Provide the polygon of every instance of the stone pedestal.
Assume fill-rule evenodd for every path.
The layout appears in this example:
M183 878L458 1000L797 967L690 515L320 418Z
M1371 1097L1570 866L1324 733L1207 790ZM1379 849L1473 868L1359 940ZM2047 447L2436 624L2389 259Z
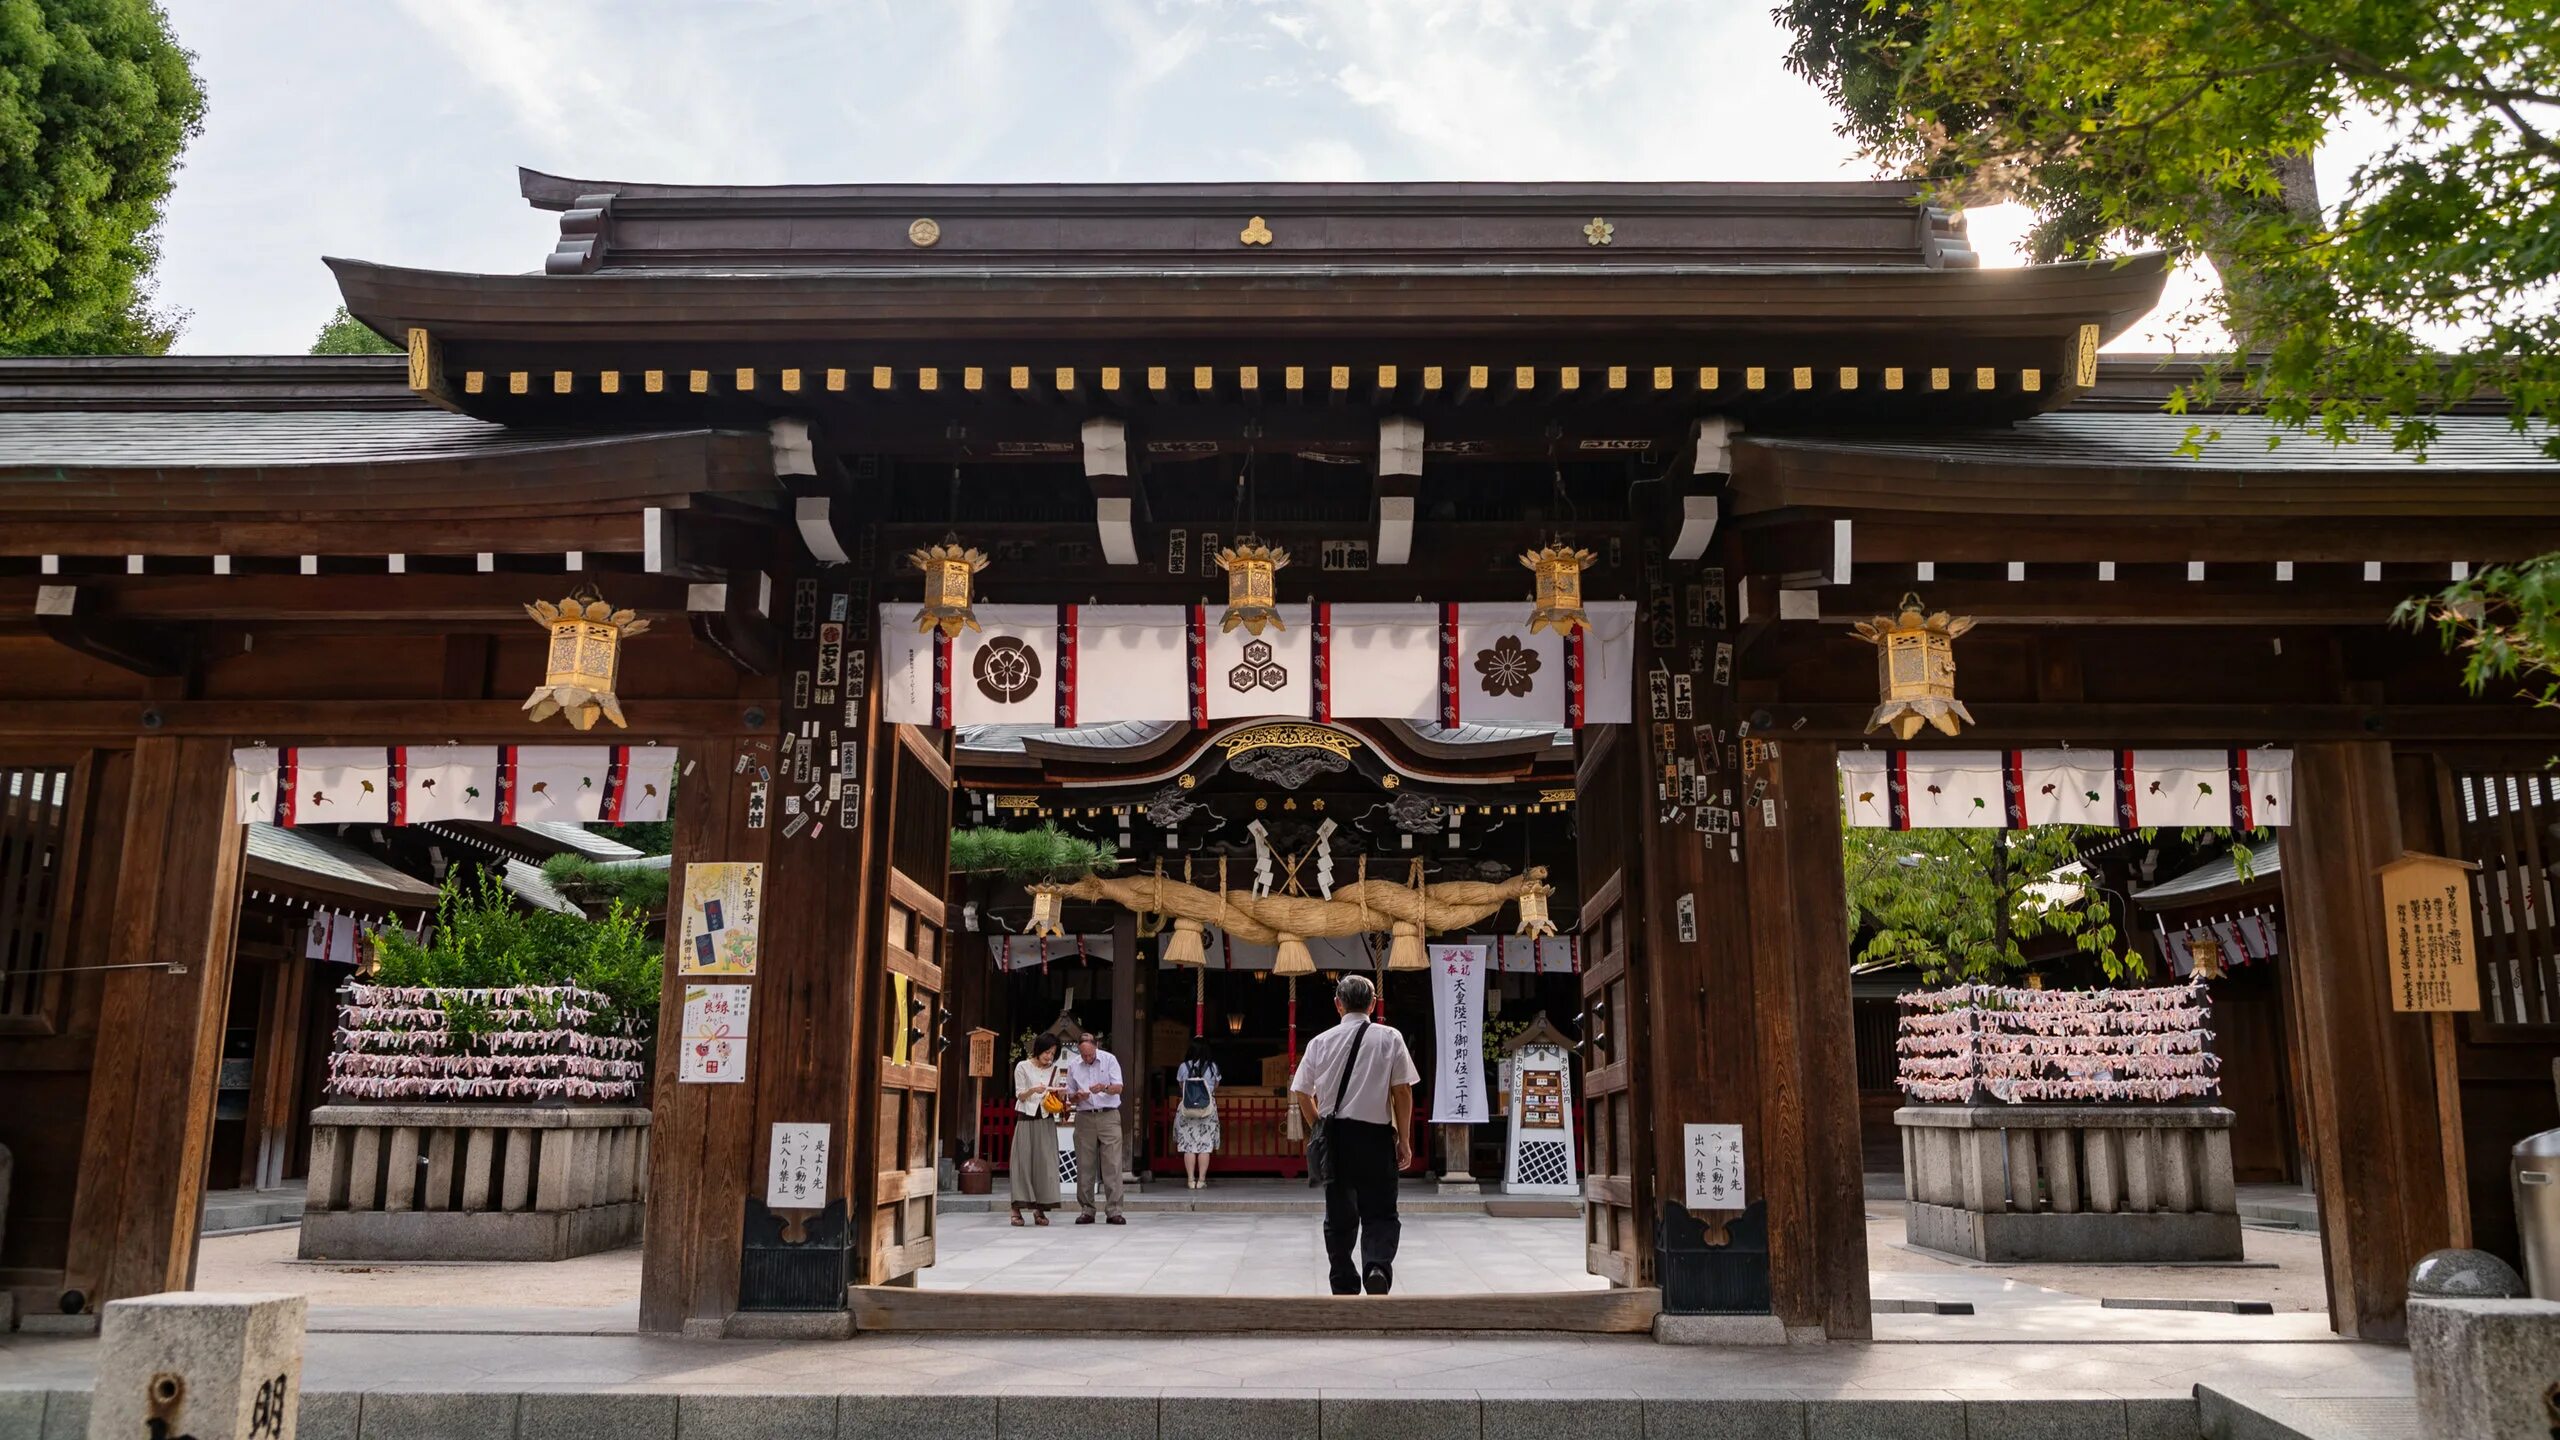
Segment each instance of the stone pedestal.
M471 1104L329 1105L313 1111L313 1142L299 1253L303 1259L444 1260L558 1260L632 1244L640 1238L644 1211L650 1110L634 1106L551 1107Z
M1480 1194L1483 1186L1471 1172L1472 1126L1462 1123L1447 1123L1439 1126L1443 1145L1443 1164L1437 1193L1446 1194Z
M1995 1262L2146 1262L2240 1260L2244 1252L2229 1145L2232 1112L2219 1106L1907 1106L1895 1112L1904 1142L1909 1244Z
M2413 1298L2408 1305L2410 1348L2423 1434L2469 1440L2547 1440L2560 1421L2547 1397L2560 1373L2560 1302L2533 1299L2467 1300Z
M89 1405L89 1440L125 1440L148 1435L187 1436L194 1440L293 1440L296 1436L306 1303L301 1295L171 1293L110 1302L104 1309L96 1381Z

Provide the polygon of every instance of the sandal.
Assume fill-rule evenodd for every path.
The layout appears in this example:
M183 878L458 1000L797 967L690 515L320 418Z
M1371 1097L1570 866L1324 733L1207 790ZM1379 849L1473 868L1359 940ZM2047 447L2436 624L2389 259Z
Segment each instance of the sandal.
M1047 1212L1044 1210L1034 1212L1034 1225L1046 1228L1050 1223Z
M1025 1223L1021 1210L1017 1208L1011 1212L1011 1225L1015 1227L1022 1227Z

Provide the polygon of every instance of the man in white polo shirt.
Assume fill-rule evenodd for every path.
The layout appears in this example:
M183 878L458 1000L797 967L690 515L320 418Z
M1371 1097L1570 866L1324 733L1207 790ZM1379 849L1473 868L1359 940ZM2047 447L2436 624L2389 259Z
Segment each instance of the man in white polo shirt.
M1310 1041L1290 1088L1311 1133L1318 1117L1330 1117L1331 1179L1327 1185L1324 1231L1334 1295L1388 1294L1400 1235L1397 1201L1398 1174L1411 1160L1412 1087L1420 1077L1403 1035L1392 1027L1370 1021L1376 991L1370 979L1353 973L1338 983L1335 1001L1340 1023ZM1353 1267L1355 1242L1360 1251L1360 1266Z
M1123 1074L1116 1056L1099 1048L1095 1035L1087 1031L1080 1038L1076 1057L1066 1064L1068 1091L1073 1098L1079 1225L1095 1224L1095 1189L1100 1186L1107 1224L1124 1225L1123 1202L1124 1139L1122 1130Z

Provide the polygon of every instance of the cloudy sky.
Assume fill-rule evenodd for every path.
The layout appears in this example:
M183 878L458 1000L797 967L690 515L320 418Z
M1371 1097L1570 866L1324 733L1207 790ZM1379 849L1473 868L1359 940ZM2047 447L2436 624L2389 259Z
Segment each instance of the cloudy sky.
M530 271L549 250L555 223L517 198L517 164L581 178L660 181L1765 180L1868 178L1817 94L1783 70L1784 39L1761 0L165 0L211 98L206 130L188 152L168 214L160 298L193 314L178 345L190 353L302 352L337 300L322 254L457 270ZM2018 229L2015 216L1976 212L1975 241L1997 263ZM2161 345L2160 326L2127 340Z

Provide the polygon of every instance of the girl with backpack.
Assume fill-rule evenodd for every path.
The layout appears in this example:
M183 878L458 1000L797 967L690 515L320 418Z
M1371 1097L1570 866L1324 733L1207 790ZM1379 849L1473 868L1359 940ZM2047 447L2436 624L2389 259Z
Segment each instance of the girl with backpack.
M1189 1190L1205 1189L1210 1158L1220 1145L1220 1126L1215 1097L1221 1075L1205 1039L1195 1038L1175 1075L1177 1106L1174 1124L1175 1147L1182 1156Z

